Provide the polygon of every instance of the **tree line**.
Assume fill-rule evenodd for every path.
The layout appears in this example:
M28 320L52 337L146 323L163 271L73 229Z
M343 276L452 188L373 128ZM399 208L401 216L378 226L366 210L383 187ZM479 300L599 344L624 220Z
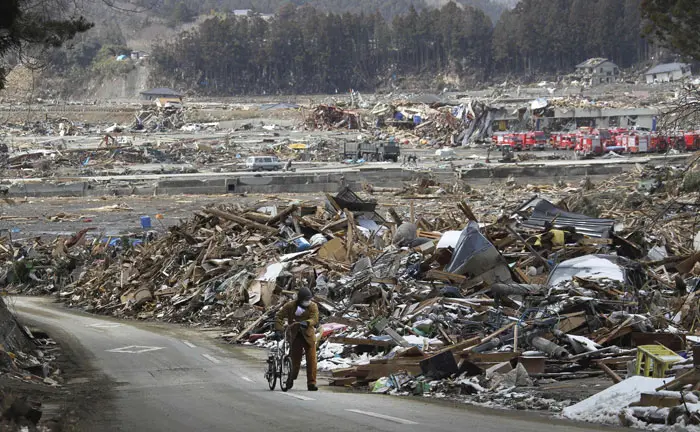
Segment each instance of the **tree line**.
M380 13L326 13L308 5L298 6L289 3L281 7L273 18L267 20L258 16L240 17L224 14L209 18L195 29L185 32L176 39L155 44L151 58L153 84L170 86L211 95L330 92L352 89L370 91L381 85L410 76L433 78L441 74L454 74L484 82L495 75L533 73L570 73L575 65L591 57L607 57L624 69L648 58L648 44L640 36L641 21L640 0L522 0L514 9L503 13L495 24L478 8L450 3L439 9L411 9L389 21Z
M396 16L408 13L411 7L419 11L424 9L440 7L446 0L202 0L158 0L157 10L161 16L169 17L169 21L177 14L192 15L208 14L213 11L220 12L226 11L250 9L260 13L274 13L281 7L288 3L298 6L310 6L322 12L331 13L341 13L349 12L354 14L379 12L386 19L391 20ZM495 22L500 15L507 7L501 2L493 0L453 0L462 5L475 7L482 10ZM145 9L153 6L155 0L131 0Z

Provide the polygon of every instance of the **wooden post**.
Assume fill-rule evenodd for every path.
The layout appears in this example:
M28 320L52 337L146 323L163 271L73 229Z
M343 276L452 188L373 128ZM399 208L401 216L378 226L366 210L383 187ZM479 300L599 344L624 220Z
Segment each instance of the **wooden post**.
M355 224L354 217L353 213L347 209L343 209L346 216L347 220L346 243L347 250L346 253L346 261L352 262L352 249L354 241Z
M536 251L534 249L531 245L527 243L527 241L514 230L509 226L506 225L505 227L507 231L513 235L523 243L529 251L537 257L543 264L546 269L550 271L550 266L546 259L545 259Z

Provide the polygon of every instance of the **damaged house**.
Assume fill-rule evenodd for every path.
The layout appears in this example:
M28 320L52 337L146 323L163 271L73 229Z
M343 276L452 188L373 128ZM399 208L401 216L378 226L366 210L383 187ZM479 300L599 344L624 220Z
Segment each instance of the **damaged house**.
M606 84L615 82L620 75L619 67L614 63L604 58L591 58L581 63L576 66L576 71L580 74L586 77L590 85Z

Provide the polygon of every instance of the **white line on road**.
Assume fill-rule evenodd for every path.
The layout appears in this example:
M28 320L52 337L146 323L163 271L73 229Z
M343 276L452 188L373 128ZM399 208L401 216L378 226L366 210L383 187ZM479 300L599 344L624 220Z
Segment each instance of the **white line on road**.
M301 400L308 401L312 401L316 399L300 395L293 393L283 392L279 394L282 394L291 397Z
M382 414L371 412L353 409L346 409L346 411L382 419L405 425L416 425L420 423L412 421Z
M114 349L106 350L107 352L120 353L142 354L143 353L165 349L162 347L138 346L128 346L126 347L116 348Z
M94 324L88 325L88 327L103 329L108 328L116 328L121 326L121 324L115 323L98 323Z
M182 340L182 342L186 345L191 348L196 348L196 345L195 345L190 342L186 340Z
M209 360L213 363L216 364L220 364L221 362L221 361L214 357L208 354L202 354L202 356Z
M254 380L253 380L248 377L244 376L240 376L241 378L242 379L248 382L254 383Z

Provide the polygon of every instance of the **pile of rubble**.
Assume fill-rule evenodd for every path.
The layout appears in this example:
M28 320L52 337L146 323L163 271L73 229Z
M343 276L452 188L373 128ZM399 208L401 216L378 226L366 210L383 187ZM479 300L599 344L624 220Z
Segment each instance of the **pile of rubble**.
M0 429L10 431L18 430L37 431L43 415L39 386L43 389L48 387L57 388L65 384L62 372L56 365L56 360L59 354L59 346L46 334L32 330L19 324L9 310L4 300L0 300L0 326L3 330L0 349L0 402L4 408L0 418Z
M75 235L68 238L57 238L51 242L45 242L38 238L30 242L14 242L5 236L0 243L0 257L3 263L0 267L0 286L9 287L14 291L30 295L44 295L53 293L77 279L79 269L93 257L104 252L104 247L100 247L99 241L94 247L87 239L87 233L95 228L85 228ZM69 216L64 214L54 216L60 218Z
M408 142L435 147L464 145L485 141L490 137L495 114L499 109L490 106L485 102L474 99L461 104L451 105L439 102L429 104L406 101L382 102L378 103L367 113L366 118L372 120L371 124L363 122L363 118L359 111L348 111L335 106L325 105L317 105L306 118L305 126L310 129L364 129L372 126L387 134L394 136L401 142Z
M88 257L58 289L60 298L71 305L102 314L227 327L226 340L270 346L271 319L282 304L302 286L311 288L324 318L319 329L319 369L330 372L332 385L369 386L374 392L407 393L467 399L475 403L560 411L572 418L585 419L603 403L624 416L625 424L654 423L662 417L670 424L696 424L698 415L692 394L700 389L697 347L699 341L700 236L697 232L699 191L684 184L698 172L694 162L688 167L641 168L595 185L588 179L579 185L509 186L480 191L425 180L400 190L368 186L369 199L346 188L315 203L262 201L246 209L241 204L204 208L163 236L111 253L85 244ZM549 398L539 391L556 381L608 379L617 406L602 392L576 404L578 397ZM51 258L64 258L80 243L79 239L54 243ZM633 386L621 401L616 386ZM688 412L668 408L685 400ZM666 411L642 407L665 407Z
M145 107L135 115L135 121L130 125L129 129L138 131L143 130L150 132L162 132L170 130L177 130L181 128L185 125L185 110L181 103L169 103L162 106L159 103L153 106Z
M347 110L336 106L328 105L318 105L309 112L305 119L305 127L314 130L325 130L342 128L345 129L362 129L366 127L360 114L356 112Z

